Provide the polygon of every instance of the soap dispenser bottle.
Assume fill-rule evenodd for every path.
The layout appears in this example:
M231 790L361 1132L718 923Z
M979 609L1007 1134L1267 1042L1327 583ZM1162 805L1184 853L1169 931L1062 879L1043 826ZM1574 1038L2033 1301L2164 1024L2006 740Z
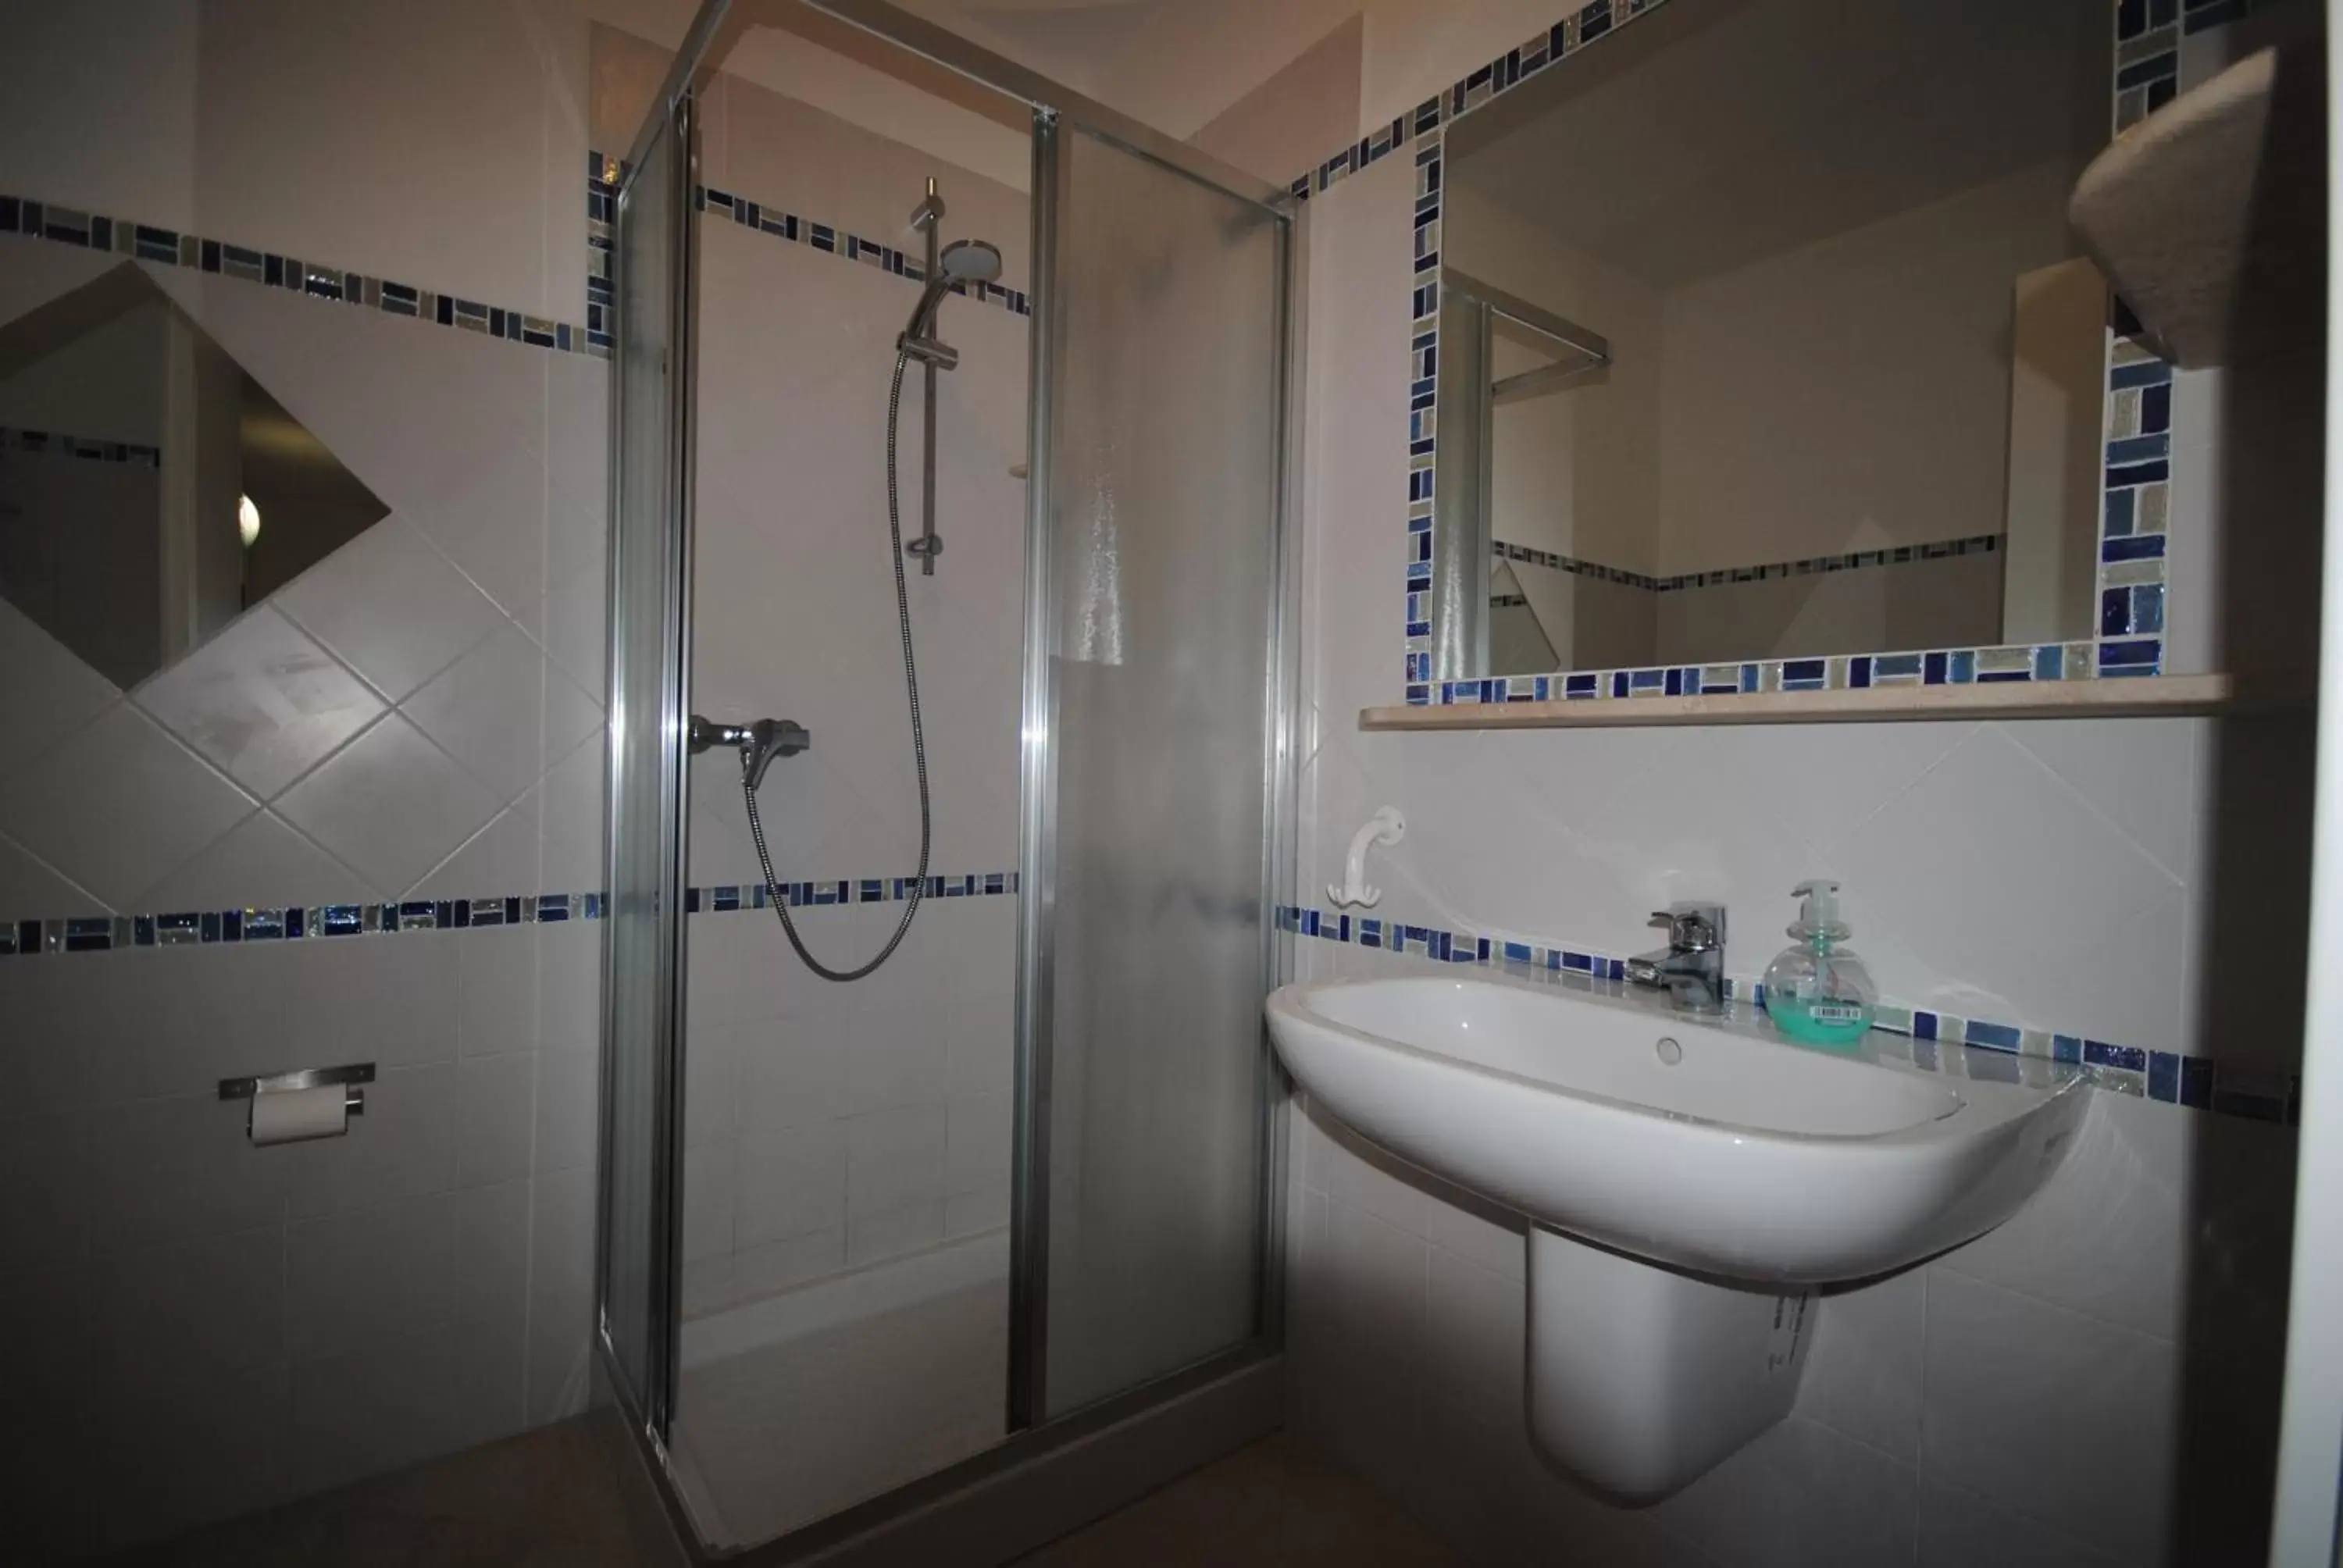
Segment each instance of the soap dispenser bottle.
M1795 941L1771 963L1763 980L1765 1007L1775 1024L1790 1039L1815 1043L1848 1043L1862 1037L1875 1017L1876 992L1861 961L1842 945L1851 933L1837 914L1837 882L1815 879L1792 890L1803 900L1798 920L1786 930Z

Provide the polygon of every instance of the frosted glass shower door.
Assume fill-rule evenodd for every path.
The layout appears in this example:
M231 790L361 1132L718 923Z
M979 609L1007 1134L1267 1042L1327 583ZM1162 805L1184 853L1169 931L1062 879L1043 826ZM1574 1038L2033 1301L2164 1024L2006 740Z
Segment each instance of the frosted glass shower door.
M1047 1142L1044 1415L1056 1416L1245 1342L1261 1325L1265 1106L1271 1085L1260 1012L1268 982L1271 741L1275 725L1286 219L1068 125L1056 131L1047 461L1042 693L1045 765L1028 778L1044 795L1030 939L1048 950L1027 976L1045 1089L1033 1110Z

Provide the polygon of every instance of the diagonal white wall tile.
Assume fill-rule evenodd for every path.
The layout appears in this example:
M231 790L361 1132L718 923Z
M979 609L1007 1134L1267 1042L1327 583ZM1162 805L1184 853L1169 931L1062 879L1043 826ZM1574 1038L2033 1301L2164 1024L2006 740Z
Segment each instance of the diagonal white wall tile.
M384 706L368 688L275 609L265 604L135 691L133 700L256 796L269 799L373 720Z
M0 322L11 321L95 280L115 267L126 265L107 254L55 245L11 246L6 267L0 269Z
M547 660L538 646L517 628L509 626L487 639L402 703L400 711L504 801L512 799L535 783L544 769L538 715L547 677Z
M2186 928L2191 901L2187 891L2174 890L2135 912L2113 911L2106 921L2086 925L2076 948L2039 950L2032 963L1995 975L1992 986L1977 988L2008 999L2004 1017L2030 1022L2038 1019L2066 1032L2077 1031L2146 1050L2180 1051L2189 1049L2190 1026ZM2229 1032L2223 1030L2197 1048L2218 1055Z
M0 776L21 769L58 740L92 720L120 695L118 689L15 608L0 598L0 668L9 674L0 684Z
M1746 726L1714 731L1724 777L1749 781L1773 816L1816 853L1824 855L1935 768L1976 729L1972 723L1941 722L1899 724L1893 744L1882 745L1879 731L1858 726Z
M394 701L403 699L505 622L494 605L411 526L394 515L382 520L275 596L272 602Z
M507 895L540 890L539 818L536 795L532 792L508 807L420 880L415 890L418 896L447 899Z
M543 838L542 879L545 890L580 890L604 886L604 834L607 779L603 747L598 734L578 745L548 771L538 798Z
M1595 732L1550 731L1493 731L1469 738L1479 765L1530 823L1569 829L1586 829L1602 821L1604 811L1661 759L1654 748L1615 744L1616 738ZM1339 733L1330 738L1322 754L1354 761L1354 740ZM1356 825L1327 824L1344 839ZM1456 758L1444 752L1441 759L1453 768Z
M566 577L555 578L542 609L539 634L548 654L598 703L607 702L608 617L607 555L598 546Z
M0 920L53 917L95 910L101 901L5 837L0 837Z
M543 702L544 756L548 759L560 759L588 738L598 738L604 726L604 708L600 701L569 678L557 664L548 664Z
M562 758L601 728L602 709L516 628L495 635L407 700L401 710L500 796L510 799L538 782L546 769L546 759Z
M2113 724L2086 720L2039 721L2003 727L2010 739L2064 779L2170 874L2184 880L2192 879L2201 819L2197 809L2211 721L2199 719Z
M1943 974L2006 987L2009 978L2037 973L2064 956L2073 962L2073 988L2090 974L2081 964L2111 918L2149 909L2174 893L2174 879L1997 729L1978 729L1928 775L1848 836L1834 857L1833 871L1885 914L1897 938ZM2046 1010L2056 1016L2094 1016L2079 1000Z
M136 910L152 913L249 907L302 906L382 898L386 892L310 841L270 810L254 812L225 836L138 895Z
M488 465L475 485L447 501L417 506L401 514L430 538L458 567L508 614L533 627L546 591L546 480L543 458L533 450L516 447Z
M500 802L404 718L392 712L284 796L277 805L285 817L388 893L403 893L494 816Z
M128 703L121 703L61 744L35 766L0 783L0 829L117 910L130 910L137 894L224 834L252 809L255 802Z

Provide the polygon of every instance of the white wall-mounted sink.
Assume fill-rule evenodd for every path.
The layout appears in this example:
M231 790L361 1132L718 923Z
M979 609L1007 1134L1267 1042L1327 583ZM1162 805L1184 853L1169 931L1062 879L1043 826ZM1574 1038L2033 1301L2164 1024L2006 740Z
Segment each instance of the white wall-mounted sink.
M1393 1156L1522 1214L1530 1221L1531 1423L1542 1444L1586 1480L1631 1502L1665 1496L1787 1413L1802 1365L1810 1289L1894 1271L1975 1238L2009 1218L2055 1171L2087 1113L2080 1073L2030 1060L1946 1047L1947 1071L1917 1066L1906 1043L1875 1036L1845 1050L1793 1044L1748 1018L1707 1023L1601 987L1575 991L1534 980L1427 975L1283 987L1268 1000L1267 1019L1281 1056L1317 1105Z
M2064 1083L1999 1082L1922 1070L1869 1051L1844 1055L1611 1000L1495 980L1397 978L1282 988L1267 1006L1273 1040L1295 1077L1338 1118L1391 1153L1547 1225L1671 1266L1752 1282L1820 1284L1885 1273L1974 1238L2007 1219L2054 1171L2078 1126L2087 1100Z

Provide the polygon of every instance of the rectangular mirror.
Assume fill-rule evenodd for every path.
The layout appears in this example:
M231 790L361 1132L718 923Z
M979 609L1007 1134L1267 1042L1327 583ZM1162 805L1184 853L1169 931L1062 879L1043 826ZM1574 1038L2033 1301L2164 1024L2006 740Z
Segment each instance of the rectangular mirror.
M1720 665L1925 649L2000 649L2161 630L2161 578L2145 600L2127 593L2123 626L2104 626L2099 595L2112 300L2067 231L2066 203L2079 171L2110 137L2117 65L2107 5L2097 0L1985 0L1956 5L1878 5L1875 0L1673 0L1450 123L1437 178L1436 410L1428 632L1432 679ZM2168 428L2168 385L2146 389L2136 428L2151 436Z

